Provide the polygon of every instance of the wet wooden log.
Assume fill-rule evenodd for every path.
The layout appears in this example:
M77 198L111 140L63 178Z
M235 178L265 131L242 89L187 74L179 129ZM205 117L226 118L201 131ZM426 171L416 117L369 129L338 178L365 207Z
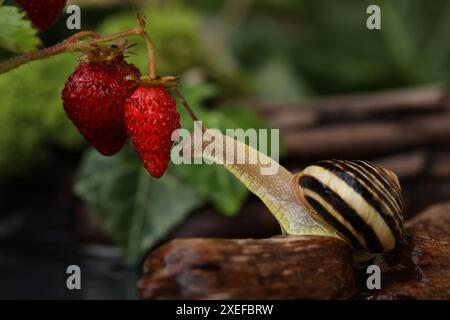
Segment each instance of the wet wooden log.
M353 268L353 259L350 249L342 241L333 238L309 236L299 237L275 237L261 240L247 239L243 240L207 239L206 238L175 240L168 242L150 254L144 264L144 273L139 284L139 291L142 298L147 299L346 299L354 297L360 299L450 299L450 203L445 203L431 208L408 222L406 226L405 244L396 251L385 255L379 264L381 270L382 290L369 291L365 286L365 265Z
M368 299L450 299L450 203L435 205L408 222L406 228L405 247L398 251L385 256L380 266L382 274L382 288L373 292L365 293Z
M139 284L140 296L145 299L344 299L353 296L356 292L352 266L352 255L347 245L338 239L323 237L275 237L269 239L255 240L195 239L173 240L153 252L147 259L144 266L144 274Z

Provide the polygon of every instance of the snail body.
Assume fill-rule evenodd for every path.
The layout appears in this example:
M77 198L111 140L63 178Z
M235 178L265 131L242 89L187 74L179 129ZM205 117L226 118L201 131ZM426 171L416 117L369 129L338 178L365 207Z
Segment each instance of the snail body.
M222 165L245 185L247 189L260 198L275 218L280 225L283 234L296 235L315 235L336 236L335 231L330 231L319 222L315 221L304 206L298 203L290 188L290 183L294 175L271 158L244 143L222 134L218 131L214 134L220 136L223 143L223 150L227 151L227 146L234 146L235 150L245 150L245 152L234 152L234 158L231 164L226 161L226 154L205 152L207 145L215 138L203 138L201 147L192 146L191 151L199 151L203 154L193 154L194 157L201 157ZM262 175L260 171L261 167L268 167L272 166L277 168L277 173L273 175ZM258 162L255 164L250 163L249 158L252 153L257 154Z
M356 252L375 254L394 249L401 240L403 232L403 205L400 184L395 174L391 171L366 161L327 160L318 162L305 168L302 172L295 174L291 173L274 160L248 145L217 132L213 136L202 140L203 147L193 150L201 150L202 154L194 154L221 164L234 175L252 192L261 199L279 223L283 234L292 235L315 235L337 237L349 244ZM218 136L222 139L224 151L231 145L246 152L234 152L234 160L231 164L225 161L226 155L203 152L204 148ZM277 166L277 173L273 175L261 175L260 168L270 166ZM259 155L257 164L248 161L251 153Z

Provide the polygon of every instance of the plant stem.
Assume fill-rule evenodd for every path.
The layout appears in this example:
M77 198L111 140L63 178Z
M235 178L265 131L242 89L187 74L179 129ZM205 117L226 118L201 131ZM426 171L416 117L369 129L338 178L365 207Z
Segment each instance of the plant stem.
M198 117L196 115L190 106L187 101L177 87L175 87L172 89L178 97L180 102L186 110L191 119L195 122L199 121Z
M60 43L52 47L46 48L42 50L30 53L30 54L19 56L11 59L5 62L0 64L0 75L7 72L29 62L38 60L53 56L62 53L66 51L66 47L64 43Z
M13 58L5 62L0 64L0 74L5 73L20 66L29 62L38 60L46 58L66 52L73 51L77 50L75 44L83 42L78 42L78 40L84 37L88 37L99 38L100 36L99 34L93 31L83 31L74 35L62 42L55 45L51 47L47 48L24 55Z
M13 69L17 68L26 63L46 58L63 53L79 51L87 51L97 44L104 43L123 38L127 36L134 35L140 36L144 38L148 47L149 57L149 75L151 79L156 79L154 47L150 37L145 30L145 18L141 16L138 16L138 26L132 29L125 31L112 34L111 35L101 36L97 33L93 31L82 31L74 35L62 42L51 47L13 58L5 62L0 64L0 75ZM91 39L84 41L79 40L84 37L91 37Z
M94 31L90 30L85 30L87 31L81 31L75 34L66 40L67 41L71 41L73 42L80 39L84 37L88 37L97 38L101 37L101 35Z
M136 28L139 34L139 35L143 37L146 43L148 51L149 57L149 76L152 81L156 78L155 61L155 54L154 45L152 40L149 35L145 30L146 25L147 21L146 17L139 14L137 14L137 20L138 24L137 28Z
M155 55L154 46L152 41L148 33L144 30L140 31L140 35L144 38L147 45L148 52L149 56L149 73L150 79L155 79L156 77L155 64Z
M119 32L114 34L103 36L96 38L93 39L87 42L87 44L92 45L108 42L125 37L131 35L139 35L139 30L136 28L125 31L121 32ZM75 47L77 47L77 44L75 44Z

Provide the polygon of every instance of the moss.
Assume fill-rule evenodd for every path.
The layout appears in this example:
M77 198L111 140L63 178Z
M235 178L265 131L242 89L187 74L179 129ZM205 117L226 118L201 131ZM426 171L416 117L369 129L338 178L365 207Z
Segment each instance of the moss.
M76 55L62 55L28 64L17 69L0 76L0 151L0 179L22 173L28 168L42 161L48 156L48 145L57 145L68 149L80 148L84 141L66 117L62 107L61 96L61 91L65 81L76 65Z

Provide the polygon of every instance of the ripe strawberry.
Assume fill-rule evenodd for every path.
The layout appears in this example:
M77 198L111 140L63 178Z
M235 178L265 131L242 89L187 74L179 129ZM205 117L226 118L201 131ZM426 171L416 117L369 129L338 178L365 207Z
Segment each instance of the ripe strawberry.
M170 158L170 150L172 145L171 136L174 130L180 128L180 116L176 109L176 101L169 95L164 87L153 87L141 85L135 91L131 97L127 99L125 110L125 120L127 129L133 143L133 147L143 161L145 167L151 176L158 178L162 176L167 169Z
M53 25L56 21L61 12L64 8L66 4L66 0L16 0L17 3L27 12L30 19L35 26L41 30L47 29Z
M62 92L63 103L64 109L67 115L87 141L93 145L102 155L113 155L121 149L127 138L127 134L124 119L124 108L126 100L133 92L135 85L133 81L124 79L128 74L138 78L141 74L135 66L126 62L121 54L110 61L100 61L92 60L88 62L81 62L68 79Z

